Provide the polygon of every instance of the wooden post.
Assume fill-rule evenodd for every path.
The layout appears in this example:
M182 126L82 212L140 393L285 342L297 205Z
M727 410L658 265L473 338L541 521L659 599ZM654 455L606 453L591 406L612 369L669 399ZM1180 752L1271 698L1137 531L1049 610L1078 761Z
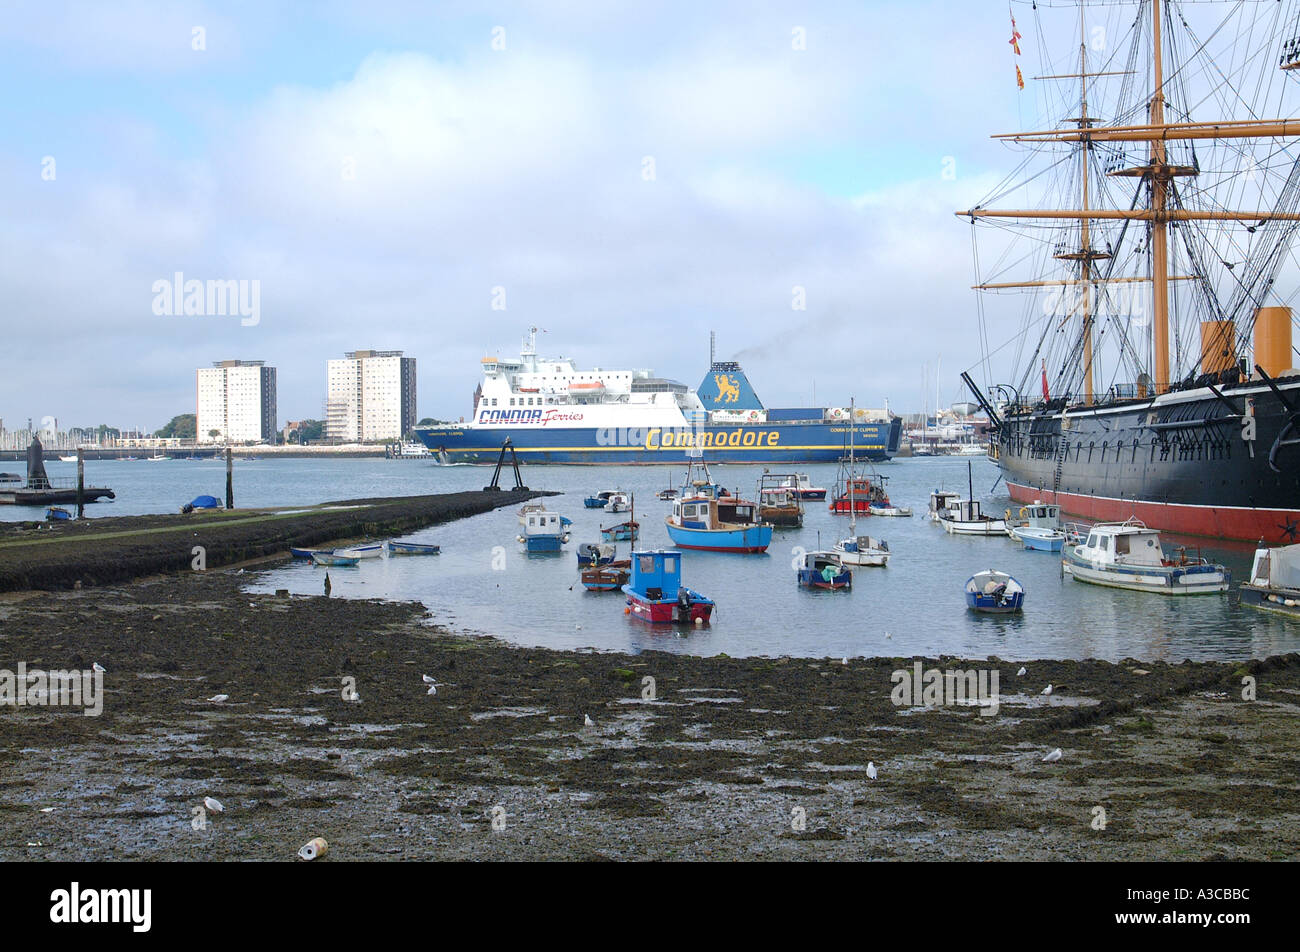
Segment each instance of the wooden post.
M232 451L230 447L226 447L226 506L227 510L233 510L233 472Z
M77 516L79 520L84 518L84 452L83 448L79 446L77 450L77 492L76 496Z

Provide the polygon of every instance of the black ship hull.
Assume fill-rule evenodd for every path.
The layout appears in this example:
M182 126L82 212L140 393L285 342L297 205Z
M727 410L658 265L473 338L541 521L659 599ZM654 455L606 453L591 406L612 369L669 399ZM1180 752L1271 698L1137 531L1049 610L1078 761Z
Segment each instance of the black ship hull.
M1257 380L1214 390L1206 387L1116 404L1062 408L1049 405L1003 417L995 450L1012 498L1024 504L1038 500L1059 505L1063 513L1089 521L1120 521L1134 517L1154 528L1181 534L1255 542L1292 543L1300 540L1300 378L1285 377L1275 382L1277 390Z

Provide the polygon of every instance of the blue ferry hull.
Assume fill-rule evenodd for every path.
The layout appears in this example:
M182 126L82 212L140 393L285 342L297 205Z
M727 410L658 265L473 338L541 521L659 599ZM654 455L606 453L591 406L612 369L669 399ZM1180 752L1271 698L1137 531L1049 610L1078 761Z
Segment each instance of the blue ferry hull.
M813 463L837 461L848 455L849 425L844 422L817 422L709 425L696 430L605 430L594 428L551 429L536 427L482 428L463 426L422 427L414 431L422 443L446 462L495 463L505 439L509 438L521 462L535 464L685 464L692 445L699 446L709 463ZM884 461L897 454L903 421L895 418L887 423L860 423L853 426L854 453L861 459Z

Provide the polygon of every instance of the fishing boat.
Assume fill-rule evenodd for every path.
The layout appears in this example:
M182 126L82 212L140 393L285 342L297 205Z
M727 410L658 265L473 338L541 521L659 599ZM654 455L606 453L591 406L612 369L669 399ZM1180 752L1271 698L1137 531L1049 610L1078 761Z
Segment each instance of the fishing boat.
M858 511L855 483L850 479L847 486L849 492L847 509L850 514L850 534L848 538L837 541L833 547L834 553L843 564L872 567L886 567L890 556L888 544L867 535L858 535L856 529ZM852 472L855 450L853 440L850 438L849 471Z
M576 555L579 566L596 566L610 564L615 560L616 548L613 544L605 543L581 543L578 547Z
M580 572L580 582L586 590L602 592L619 591L630 579L631 560L625 559L583 568Z
M1240 586L1241 604L1258 609L1300 618L1300 543L1286 546L1270 548L1264 547L1256 550L1249 581Z
M988 570L977 573L968 580L965 587L966 602L969 609L982 613L1003 614L1017 612L1022 610L1025 593L1022 586L1011 575L988 568Z
M606 542L628 541L633 542L639 540L639 522L631 520L609 527L600 527L601 539Z
M632 506L632 501L631 497L628 493L621 491L615 491L609 494L604 507L605 511L612 513L617 513L630 510Z
M386 545L388 556L425 555L435 555L440 554L440 545L392 540L387 540Z
M611 495L613 495L613 491L604 491L584 498L584 507L592 509L604 509Z
M796 574L798 586L821 590L835 590L852 588L852 573L841 561L838 552L817 551L804 553L796 563Z
M804 520L804 509L798 492L785 483L788 477L771 474L764 474L760 478L757 494L760 520L778 527L793 528L802 527Z
M73 519L70 511L61 507L48 507L45 512L45 518L49 521L64 521Z
M311 560L315 555L319 554L326 555L333 554L334 549L314 549L290 547L289 552L293 558Z
M948 533L952 534L986 536L1004 536L1007 530L1006 519L988 516L982 512L981 504L973 498L973 476L970 462L968 462L968 484L969 498L957 500L955 504L940 514L939 522Z
M960 494L953 491L934 490L930 495L928 514L931 521L939 522L942 515L954 506L960 498Z
M766 551L772 540L773 526L758 519L756 504L730 496L714 496L694 495L675 501L672 513L666 519L667 532L675 547L687 549L725 552L758 553Z
M1061 552L1066 540L1066 535L1061 526L1059 518L1059 507L1035 501L1032 505L1020 508L1018 520L1012 521L1008 509L1006 521L1007 527L1006 532L1012 538L1022 543L1024 548L1038 551Z
M813 486L809 475L805 473L796 473L783 478L781 487L793 490L801 500L810 500L819 501L826 499L827 491L824 487Z
M635 618L652 623L704 624L709 621L715 604L710 598L681 585L681 552L659 550L632 553L630 579L621 589L627 597L627 612Z
M336 553L314 552L311 557L313 564L319 566L336 567L357 566L361 560L357 557L344 555Z
M527 553L552 553L561 551L563 545L568 543L570 536L559 514L542 507L530 510L525 517L524 532L518 537L518 541L525 546Z
M656 493L658 499L666 501L676 499L679 493L678 489L671 485L671 479L668 487Z
M1057 122L998 138L1023 152L1013 172L976 205L956 214L970 223L977 290L1028 298L1013 308L979 316L982 325L1017 327L1010 339L989 339L980 356L990 362L998 352L1024 355L1016 367L976 362L1002 379L979 384L964 375L996 434L991 450L1013 500L1054 502L1068 515L1107 524L1134 517L1154 531L1265 543L1294 543L1300 530L1300 375L1295 373L1291 302L1295 296L1294 246L1300 214L1299 91L1294 81L1300 64L1300 24L1288 7L1247 3L1142 1L1132 3L1035 5L1026 31L1054 47L1034 52L1046 63L1061 64L1042 91ZM1121 42L1097 44L1087 38L1104 33ZM1159 590L1181 590L1162 577ZM1010 271L1013 260L1033 270ZM1266 28L1258 18L1277 12Z
M1070 549L1063 558L1063 571L1079 581L1104 586L1171 595L1211 594L1228 591L1230 574L1225 567L1198 557L1188 557L1184 547L1177 548L1172 558L1165 556L1159 532L1134 518L1125 522L1093 525L1086 543Z
M888 507L891 504L883 487L884 478L875 473L870 476L863 474L854 475L850 472L837 482L835 493L829 505L830 512L837 514L856 513L871 514L873 503Z
M372 543L365 543L337 549L333 553L341 556L362 559L380 558L384 553L386 545L382 542L374 542Z
M61 455L58 457L61 462L70 463L77 462L78 458L76 455Z

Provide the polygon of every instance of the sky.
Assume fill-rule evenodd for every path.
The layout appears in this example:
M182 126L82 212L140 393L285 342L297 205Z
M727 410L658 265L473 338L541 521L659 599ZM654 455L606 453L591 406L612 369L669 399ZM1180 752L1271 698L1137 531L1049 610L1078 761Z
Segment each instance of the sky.
M952 214L977 202L1013 167L1017 157L988 136L1022 127L1034 90L1017 91L1006 2L528 2L204 3L191 0L8 2L0 26L0 323L0 418L9 429L51 415L63 426L101 423L155 429L195 406L195 369L223 359L263 360L278 369L278 421L322 417L328 359L356 349L398 349L418 359L418 416L453 420L468 415L483 355L515 355L530 325L544 329L538 349L592 366L649 368L695 387L707 371L709 331L717 331L719 359L738 358L767 406L832 405L889 406L899 413L967 399L957 373L979 361L969 224ZM257 282L257 316L160 313L155 284L179 273L188 280Z

